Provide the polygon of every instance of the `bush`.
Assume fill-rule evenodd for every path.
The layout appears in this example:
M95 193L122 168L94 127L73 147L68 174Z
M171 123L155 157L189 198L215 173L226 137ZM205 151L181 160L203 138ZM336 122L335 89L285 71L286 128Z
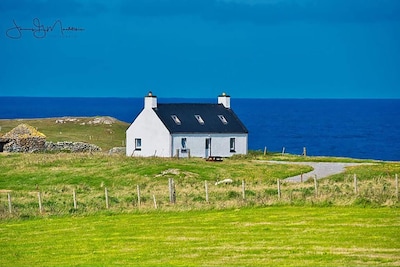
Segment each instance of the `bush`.
M227 195L228 200L229 199L233 199L237 198L241 196L241 194L235 191L229 191Z
M372 205L372 201L370 199L363 197L359 196L361 197L358 197L354 200L353 205L358 206L367 207L371 207Z
M198 202L205 202L206 200L204 197L200 196L196 196L192 198L193 201Z
M248 196L256 196L256 192L255 192L251 190L245 190L245 195Z
M277 189L269 188L267 189L265 189L264 192L267 196L276 196L278 194L278 190Z

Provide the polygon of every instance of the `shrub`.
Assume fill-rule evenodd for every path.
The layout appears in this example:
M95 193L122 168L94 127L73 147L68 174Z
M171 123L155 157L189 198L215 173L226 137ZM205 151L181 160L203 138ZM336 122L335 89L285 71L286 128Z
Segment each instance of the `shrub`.
M200 196L194 196L192 199L193 201L198 202L203 202L207 200L203 197L201 196Z
M256 192L251 190L245 190L245 195L248 196L256 196Z
M229 191L227 195L228 200L229 199L233 199L237 198L241 196L241 194L235 191Z
M265 189L264 192L267 196L276 196L278 194L278 190L277 189L269 188L267 189Z
M365 197L360 196L358 197L354 200L353 205L358 206L367 207L368 205L368 207L372 206L372 204L371 200Z

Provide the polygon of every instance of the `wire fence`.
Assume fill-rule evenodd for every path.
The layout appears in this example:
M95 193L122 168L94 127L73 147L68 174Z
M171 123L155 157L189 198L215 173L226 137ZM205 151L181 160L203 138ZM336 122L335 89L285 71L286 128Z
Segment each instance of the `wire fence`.
M129 188L116 186L93 188L85 185L52 187L45 190L31 191L16 191L4 190L0 191L0 218L19 217L21 218L48 215L88 214L106 210L120 212L161 210L221 209L248 206L287 205L351 205L374 206L394 206L399 204L399 195L398 174L393 177L379 177L368 180L359 179L356 175L348 175L340 182L327 179L319 180L315 177L299 183L289 182L283 180L269 181L255 180L249 181L228 179L214 183L208 181L188 182L184 180L176 181L172 178L159 182L150 186L138 184Z

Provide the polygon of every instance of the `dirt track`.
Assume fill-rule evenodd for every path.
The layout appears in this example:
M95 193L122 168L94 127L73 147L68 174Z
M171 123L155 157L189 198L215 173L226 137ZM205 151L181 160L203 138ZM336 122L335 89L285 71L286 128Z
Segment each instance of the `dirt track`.
M353 166L364 165L369 163L349 163L327 162L294 162L274 161L268 161L269 163L282 164L292 164L307 165L312 166L314 170L310 172L303 174L303 181L304 181L310 178L315 178L315 174L318 180L319 179L327 177L331 175L340 173L344 171L346 167ZM296 175L298 176L289 177L285 179L285 181L296 182L301 182L301 175Z

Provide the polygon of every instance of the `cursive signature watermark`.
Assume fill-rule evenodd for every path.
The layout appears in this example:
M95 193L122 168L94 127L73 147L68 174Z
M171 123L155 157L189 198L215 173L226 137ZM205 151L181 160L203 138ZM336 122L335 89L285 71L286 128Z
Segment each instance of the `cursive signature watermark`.
M42 24L41 23L39 18L35 18L32 20L33 26L34 27L28 28L24 28L18 25L16 21L14 19L13 21L14 27L9 28L6 32L6 36L12 39L18 39L22 38L24 30L25 31L32 32L34 38L42 39L46 37L49 32L58 31L58 29L62 37L63 35L64 37L64 32L70 32L74 31L75 32L82 31L86 30L84 28L72 27L70 27L64 28L61 20L57 20L50 26L46 26Z

